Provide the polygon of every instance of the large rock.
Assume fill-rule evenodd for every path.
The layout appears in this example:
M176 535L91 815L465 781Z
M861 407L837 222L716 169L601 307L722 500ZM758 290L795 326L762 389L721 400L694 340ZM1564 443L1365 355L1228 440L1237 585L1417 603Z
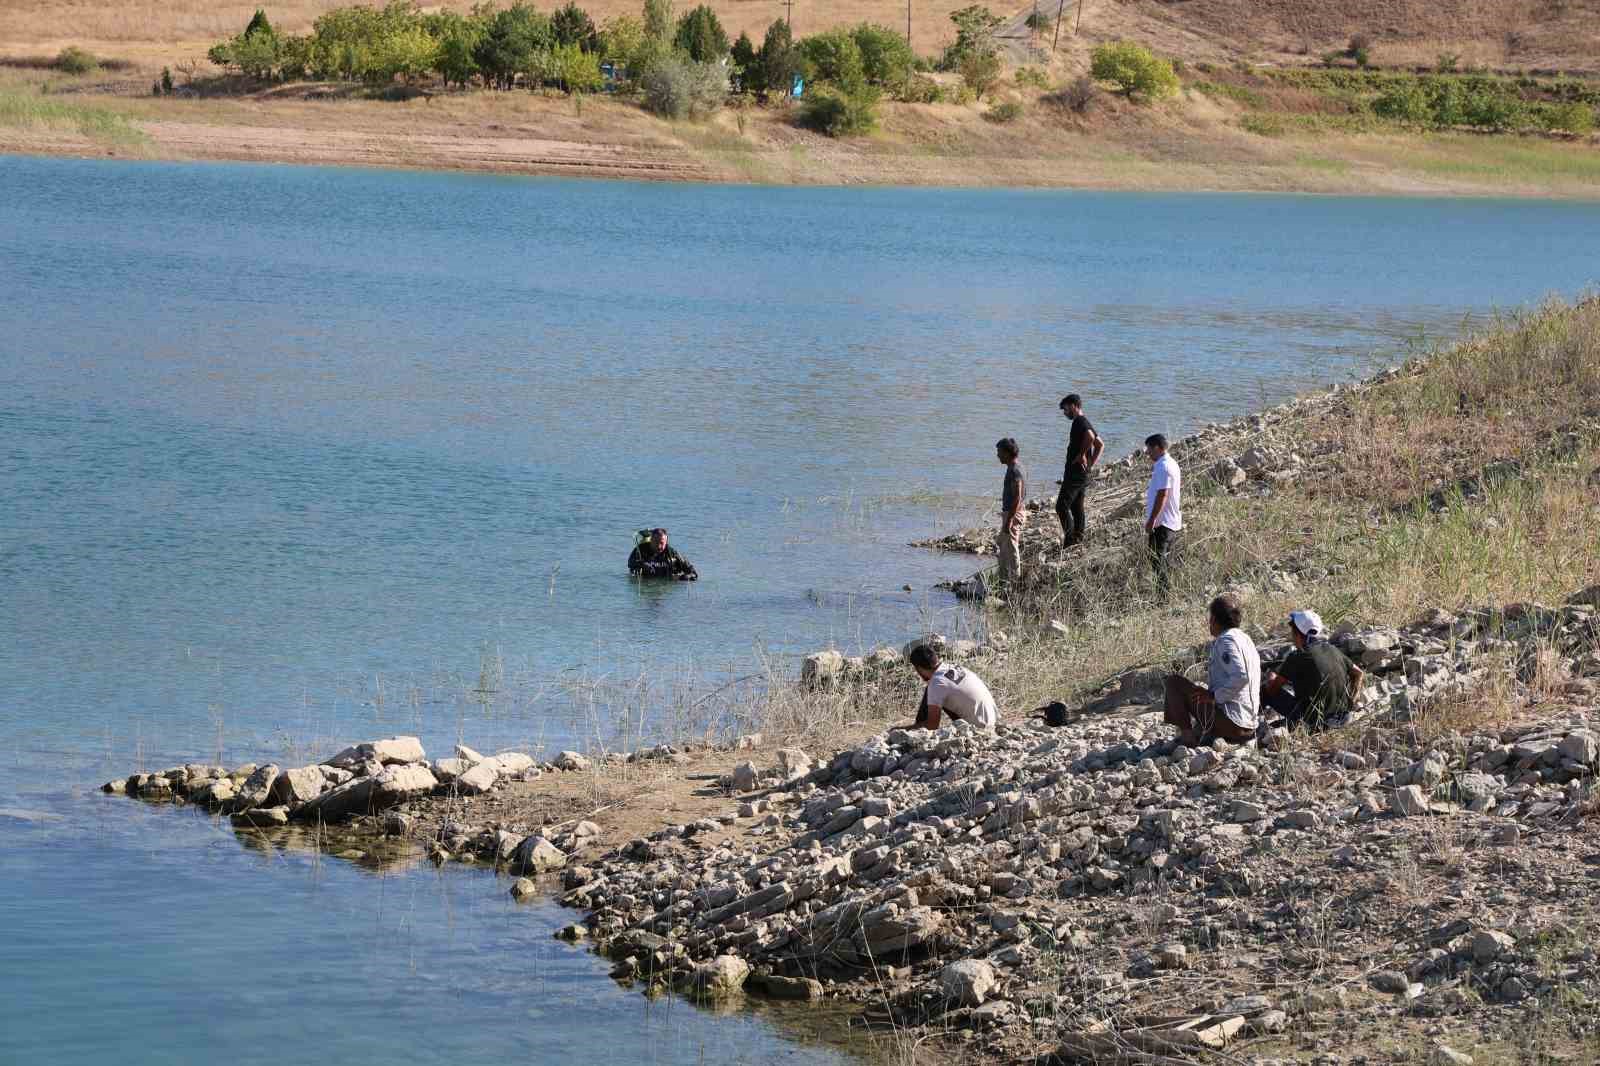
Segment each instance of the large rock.
M273 786L280 772L279 767L273 763L256 768L237 789L237 793L232 802L233 809L242 811L269 805Z
M376 813L415 797L432 791L439 783L427 766L411 764L392 766L373 776L355 778L347 783L324 792L294 812L295 817L300 820L336 822L352 816Z
M877 956L911 949L921 945L936 935L942 927L943 921L941 914L926 906L917 906L897 915L881 919L867 926L864 930L866 945L872 955Z
M270 796L273 803L293 808L308 802L325 791L329 784L319 766L308 766L282 771L272 783Z
M733 770L731 776L731 784L733 789L739 792L748 792L758 788L760 781L759 771L752 762L747 761L737 765Z
M475 795L492 791L500 778L492 760L487 760L473 766L455 779L454 786L461 793L467 795Z
M1248 475L1244 469L1232 459L1224 458L1211 466L1207 471L1207 477L1216 484L1224 488L1233 488L1244 484L1248 479Z
M741 958L731 955L719 955L709 962L701 964L693 971L689 981L690 990L696 998L711 1001L726 999L740 995L750 974L750 966Z
M779 767L783 777L787 781L808 774L812 768L812 761L804 750L796 748L780 748L776 753Z
M565 771L587 771L591 765L590 760L577 752L568 750L560 752L552 764L558 769Z
M287 825L289 818L289 809L283 806L274 806L267 808L257 808L234 813L230 819L233 826L241 828L269 828Z
M997 985L996 975L989 963L980 960L966 959L947 964L940 973L939 980L941 988L947 999L964 1006L980 1006Z
M754 975L747 979L746 988L776 999L791 1000L819 1000L823 998L825 991L821 982L813 978L800 978L775 975Z
M379 740L361 743L345 749L327 761L330 765L352 771L373 761L386 765L421 763L425 760L425 753L419 739L413 736L396 736Z
M1415 784L1396 789L1390 796L1388 806L1390 811L1403 817L1411 817L1429 814L1430 809L1429 800L1421 787Z
M492 757L480 761L492 766L501 774L508 777L512 777L523 773L535 765L535 761L531 756L520 752L510 751L499 753Z
M1600 755L1600 742L1593 733L1586 731L1579 731L1570 734L1560 742L1559 749L1561 756L1574 762L1586 765L1594 765Z
M513 872L525 874L537 874L552 871L563 867L567 860L567 855L544 837L537 835L531 835L522 841L513 854L510 863Z
M844 656L836 650L825 650L805 656L801 666L801 685L812 688L824 688L835 684L842 678L844 671Z
M443 783L449 783L457 779L475 766L480 764L481 760L476 762L457 757L437 760L432 765L432 769L436 777Z

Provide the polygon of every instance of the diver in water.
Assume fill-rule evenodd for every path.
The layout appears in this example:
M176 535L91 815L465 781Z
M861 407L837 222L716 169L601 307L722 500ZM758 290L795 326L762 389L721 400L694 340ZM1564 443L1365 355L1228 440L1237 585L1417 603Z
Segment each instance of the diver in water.
M648 578L666 578L688 581L697 580L698 574L694 567L673 548L668 545L668 533L663 527L640 531L636 545L628 560L628 571L633 575Z

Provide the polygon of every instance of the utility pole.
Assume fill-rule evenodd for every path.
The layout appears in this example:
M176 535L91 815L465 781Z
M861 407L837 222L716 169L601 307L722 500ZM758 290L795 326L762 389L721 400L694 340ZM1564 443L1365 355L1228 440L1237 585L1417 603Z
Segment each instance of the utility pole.
M911 44L912 36L912 0L907 0L906 11L906 35L908 46Z
M781 0L786 8L786 21L789 27L792 38L794 28L792 12L794 0Z
M1052 52L1053 54L1056 50L1059 39L1060 28L1065 0L1059 0L1058 5L1058 12L1052 44ZM1080 1L1080 11L1081 9L1081 0Z
M1084 0L1078 0L1076 20L1074 31L1074 36L1077 36L1081 27L1081 23L1083 15Z

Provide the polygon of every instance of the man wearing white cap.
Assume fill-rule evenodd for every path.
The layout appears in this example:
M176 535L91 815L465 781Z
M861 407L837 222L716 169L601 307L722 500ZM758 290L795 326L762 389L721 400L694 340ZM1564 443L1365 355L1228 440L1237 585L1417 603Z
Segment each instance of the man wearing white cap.
M1321 618L1312 610L1296 610L1290 614L1290 631L1295 648L1276 672L1268 672L1262 683L1262 702L1281 712L1290 728L1303 724L1312 732L1347 717L1355 703L1364 677L1363 671L1326 639L1327 631Z

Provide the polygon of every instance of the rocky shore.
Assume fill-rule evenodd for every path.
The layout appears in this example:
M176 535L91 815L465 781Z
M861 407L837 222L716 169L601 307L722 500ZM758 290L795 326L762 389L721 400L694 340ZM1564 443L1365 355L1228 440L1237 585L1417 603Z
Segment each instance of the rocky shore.
M992 737L958 724L933 732L886 731L847 749L813 754L749 738L706 816L603 847L603 828L590 819L519 829L477 821L474 804L545 777L593 773L597 767L576 751L540 763L524 753L480 754L466 747L430 762L414 737L360 743L311 766L179 767L106 783L106 791L207 805L251 833L304 821L415 840L439 863L461 858L505 870L518 897L548 888L580 914L561 936L592 939L619 979L715 1000L747 992L789 998L838 997L868 1005L869 1020L1016 1053L1047 1026L1063 1051L1102 1061L1155 1061L1268 1038L1287 1055L1352 1019L1410 1021L1426 1031L1468 1014L1482 1040L1515 1017L1491 1008L1600 992L1595 896L1600 857L1592 852L1600 739L1600 586L1555 607L1530 604L1431 614L1408 628L1346 628L1335 639L1370 672L1356 720L1325 736L1186 750L1159 720L1159 668L1124 675L1064 729L1012 719ZM1486 679L1503 673L1515 722L1490 732L1467 726ZM692 765L693 754L659 747L630 758Z

